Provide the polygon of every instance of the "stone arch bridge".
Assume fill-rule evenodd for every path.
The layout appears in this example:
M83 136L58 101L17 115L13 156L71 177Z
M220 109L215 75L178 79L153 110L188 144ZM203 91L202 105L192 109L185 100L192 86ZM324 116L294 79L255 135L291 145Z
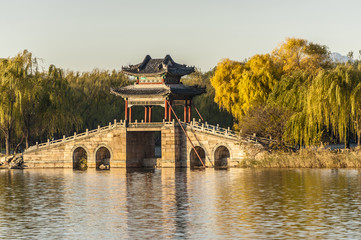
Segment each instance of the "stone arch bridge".
M35 145L27 149L23 155L25 168L44 168L48 167L73 168L85 160L88 167L106 168L113 167L196 167L204 165L199 161L199 156L207 167L228 167L235 166L248 155L248 145L258 148L262 146L252 139L241 137L235 131L193 121L189 123L181 123L185 131L184 133L180 125L174 121L170 122L157 122L147 123L139 122L128 123L124 121L118 122L114 119L114 123L109 123L109 125L79 134L76 133L72 136Z

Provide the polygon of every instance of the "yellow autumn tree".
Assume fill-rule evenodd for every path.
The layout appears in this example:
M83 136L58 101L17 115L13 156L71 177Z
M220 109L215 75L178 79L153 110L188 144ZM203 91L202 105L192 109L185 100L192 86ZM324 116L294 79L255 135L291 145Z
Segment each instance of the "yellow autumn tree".
M212 85L215 90L215 101L221 108L226 110L234 115L233 112L234 106L238 104L239 99L238 88L238 84L242 73L244 69L244 64L234 61L228 60L230 59L225 59L218 64L215 72L213 76L210 81Z
M239 119L246 114L251 107L257 105L264 103L267 99L269 94L272 90L277 80L277 76L278 74L271 57L268 53L264 55L256 55L245 63L233 61L226 59L219 63L217 67L214 75L211 79L211 83L215 90L215 101L220 107L225 109L233 114L233 116Z
M327 46L323 45L316 44L308 41L304 39L292 38L287 38L285 42L281 43L278 47L273 50L271 55L273 60L279 69L282 70L284 74L290 74L297 70L307 71L307 72L312 74L316 73L323 68L329 66L330 62L329 52Z

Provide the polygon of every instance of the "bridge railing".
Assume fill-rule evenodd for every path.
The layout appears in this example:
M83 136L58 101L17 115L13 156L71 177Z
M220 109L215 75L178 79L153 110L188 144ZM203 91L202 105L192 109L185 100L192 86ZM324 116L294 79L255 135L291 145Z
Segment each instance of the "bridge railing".
M52 140L48 139L47 142L34 145L25 150L26 151L63 143L77 139L79 139L105 131L112 129L118 126L128 127L147 126L155 126L161 124L167 126L176 124L174 120L170 122L164 121L162 123L156 122L147 123L143 122L138 122L128 123L122 120L118 123L115 119L113 124L109 121L109 125L97 128L89 131L88 128L85 132L78 134L75 131L74 135L66 137L65 134L62 139ZM276 141L272 139L256 137L255 135L242 135L238 132L234 131L229 128L223 128L218 125L211 125L206 122L204 123L195 121L193 118L193 121L189 123L182 122L183 126L189 127L194 130L216 135L225 137L233 139L240 139L249 141L254 142L269 142Z
M267 145L272 144L278 145L279 143L278 141L270 137L271 138L262 137L258 136L254 133L255 134L241 134L241 132L237 131L230 130L230 128L225 129L218 126L211 125L206 123L197 122L193 120L190 125L195 129L200 130L204 132L212 133L218 135L222 135L231 138L238 139L249 142L265 144ZM290 149L294 149L294 146L288 145L283 145L286 147Z
M112 129L118 126L125 126L126 122L122 120L118 123L115 119L113 124L109 121L109 125L101 127L100 128L99 124L97 128L90 131L87 128L85 132L78 134L74 131L74 135L66 137L65 134L62 139L52 140L48 139L46 143L40 143L36 142L36 146L35 144L24 151L28 151L40 148L46 147L51 145L55 145L70 141L77 139L79 139L102 132Z
M190 123L182 123L186 126L199 131L208 133L222 136L235 139L239 139L240 137L239 132L234 131L229 128L223 128L218 125L217 126L208 124L207 122L205 123L198 122L193 119L194 120Z
M256 142L269 144L270 143L277 143L277 141L271 138L267 138L256 136L256 134L251 135L249 134L241 134L241 132L232 130L228 127L229 128L223 128L218 125L211 125L206 122L204 123L195 121L195 119L190 123L182 123L186 126L188 126L195 130L208 133L217 135L234 139L237 139L246 141L251 142Z

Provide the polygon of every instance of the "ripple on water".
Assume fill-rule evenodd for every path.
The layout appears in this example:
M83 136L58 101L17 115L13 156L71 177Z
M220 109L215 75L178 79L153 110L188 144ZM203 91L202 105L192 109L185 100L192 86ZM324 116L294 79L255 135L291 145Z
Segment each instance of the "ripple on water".
M160 238L225 239L244 238L248 239L261 238L361 238L360 226L361 204L361 172L356 170L302 169L241 169L193 171L188 169L159 169L148 171L113 169L109 171L98 171L90 169L84 172L67 169L37 170L0 170L0 239L24 238L29 239L50 238L61 239L119 239Z

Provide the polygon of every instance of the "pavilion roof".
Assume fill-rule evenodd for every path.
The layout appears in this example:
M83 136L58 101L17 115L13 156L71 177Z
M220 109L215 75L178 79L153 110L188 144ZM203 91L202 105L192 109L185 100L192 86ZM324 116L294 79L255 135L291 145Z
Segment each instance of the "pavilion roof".
M174 95L183 96L194 96L199 95L205 92L205 88L194 87L192 86L188 86L181 84L168 84L170 85L160 84L157 85L153 84L135 84L124 87L116 88L111 88L111 93L120 96L124 98L133 96L140 97L163 96Z
M158 76L167 73L171 75L180 76L186 75L194 72L194 67L189 67L183 64L178 64L172 59L170 55L166 55L163 59L152 59L148 54L141 63L134 65L130 65L127 67L122 67L122 72L129 75L136 76Z

